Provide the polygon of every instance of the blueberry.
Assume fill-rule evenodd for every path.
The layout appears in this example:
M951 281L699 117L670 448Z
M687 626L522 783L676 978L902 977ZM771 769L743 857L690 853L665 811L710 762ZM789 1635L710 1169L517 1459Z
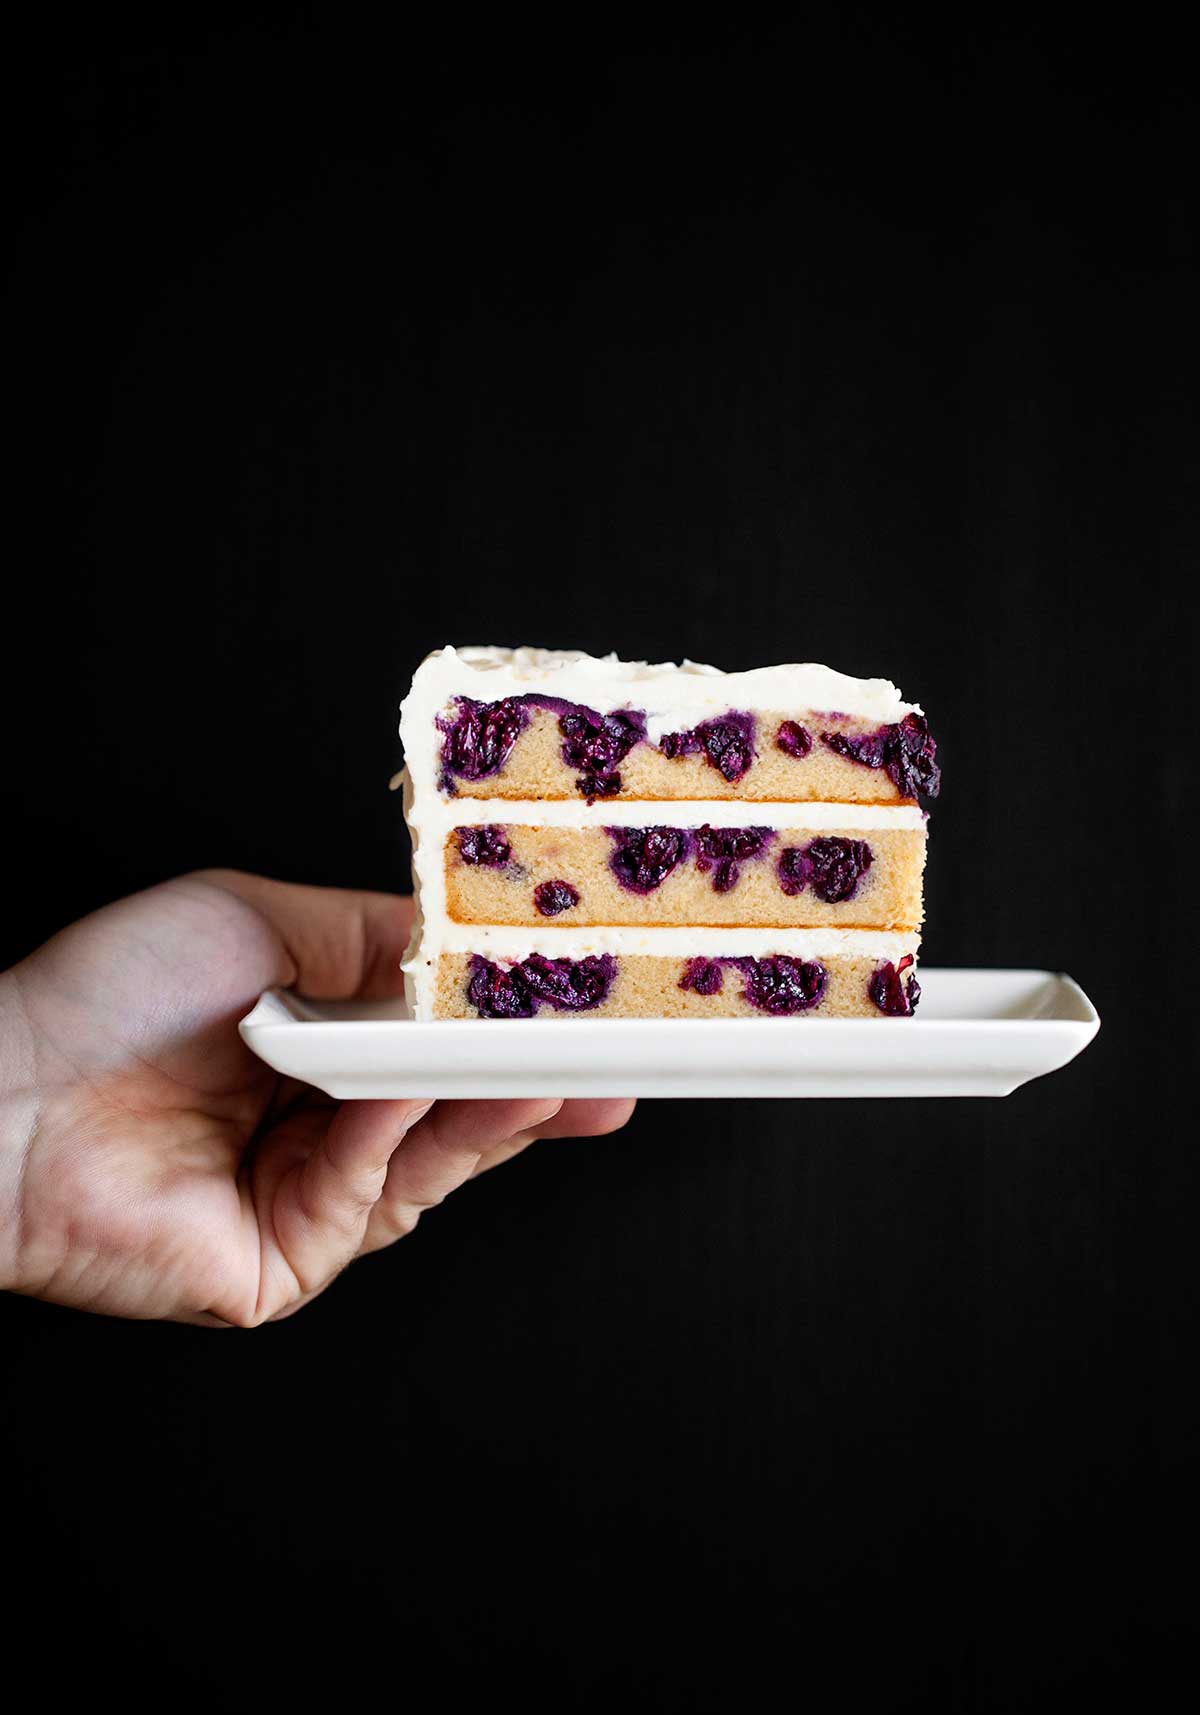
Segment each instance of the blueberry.
M754 721L751 715L731 713L722 720L705 723L696 729L708 761L729 783L738 780L749 768L755 755L753 743Z
M690 848L689 832L682 829L657 826L643 829L609 827L606 832L618 844L609 861L612 872L622 887L635 893L648 894L658 888L679 862L685 858Z
M695 730L664 734L659 742L659 748L669 760L698 753L701 747L699 738Z
M787 956L777 955L759 959L743 958L733 961L743 973L745 997L753 1006L774 1016L793 1015L810 1009L819 1004L827 985L827 971L817 961L800 961Z
M804 855L810 870L809 878L814 896L826 903L838 903L850 900L855 896L860 879L870 867L873 860L870 846L866 842L841 836L825 836L812 840L805 849Z
M868 768L877 769L884 767L888 734L892 729L886 726L871 732L862 734L822 733L822 742L837 754Z
M781 852L777 864L777 872L781 889L787 896L796 896L803 892L811 872L811 867L804 849L789 846Z
M443 735L441 788L453 793L455 778L475 780L498 772L504 765L516 739L529 722L529 708L544 708L556 714L563 739L562 755L568 767L582 771L576 784L589 801L618 794L622 784L616 767L635 744L646 740L644 712L622 709L605 714L565 700L534 692L485 703L461 695L455 698L458 713L452 720L439 716L436 724Z
M886 763L887 771L900 792L907 797L938 797L942 775L936 761L936 744L923 717L910 713L893 731L895 735Z
M772 830L764 828L714 828L705 823L695 834L697 867L703 874L714 869L713 886L715 891L722 893L733 890L739 878L741 861L760 856L773 838Z
M577 890L567 882L560 880L552 880L540 884L534 891L534 902L537 910L542 916L549 917L556 916L578 904L580 896Z
M463 827L455 828L455 837L462 860L469 865L502 866L507 863L511 855L511 847L503 828L495 825Z
M526 985L535 1002L542 1001L559 1010L582 1011L599 1006L606 998L616 974L617 964L613 955L590 955L581 960L549 959L539 954L534 954L521 963L520 969Z
M913 798L920 796L935 798L940 792L941 775L936 760L936 744L923 717L911 712L901 723L882 726L874 732L863 734L822 733L822 742L836 753L864 766L874 769L884 768L902 796Z
M754 758L754 717L747 713L730 711L721 718L705 722L690 730L664 735L660 741L660 751L670 759L703 752L707 761L730 783L740 779L749 768Z
M617 962L611 955L590 956L578 961L564 959L552 960L536 954L507 970L477 955L472 958L467 996L483 1018L523 1018L533 1016L539 1004L546 1003L557 1010L584 1011L600 1005L607 996L616 974Z
M576 786L590 804L598 798L608 798L620 794L622 779L619 773L599 775L592 773L586 773L576 780Z
M723 984L723 973L720 961L694 957L685 964L684 971L678 985L680 989L693 991L701 996L710 996L721 991Z
M524 1018L534 1016L534 1001L519 965L506 971L478 955L471 960L471 974L467 991L470 1002L483 1018Z
M813 741L811 734L798 722L788 720L781 723L776 734L776 747L795 759L802 759L808 755L811 750Z
M888 1017L911 1016L919 1002L921 990L915 974L903 981L903 973L915 963L912 955L904 955L897 966L884 961L872 975L868 982L868 995L877 1008Z
M645 740L645 715L637 711L617 710L602 716L579 705L567 705L559 720L559 729L564 739L562 754L567 766L582 771L575 784L591 803L595 798L613 796L620 791L621 781L617 767L634 745Z
M519 700L511 698L485 703L462 695L455 698L458 712L452 721L438 715L436 724L443 734L442 757L442 789L452 789L455 777L474 781L493 774L502 769L518 736L527 723L528 717Z

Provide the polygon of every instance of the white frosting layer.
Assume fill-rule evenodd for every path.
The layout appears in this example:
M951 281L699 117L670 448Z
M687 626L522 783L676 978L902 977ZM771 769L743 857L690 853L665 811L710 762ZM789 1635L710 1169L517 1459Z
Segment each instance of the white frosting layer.
M581 958L591 954L668 957L783 954L804 959L842 956L893 959L914 951L919 942L918 932L828 928L795 929L691 926L567 928L477 925L447 922L438 938L437 953L476 952L500 959L520 959L533 952L555 957ZM437 956L432 949L422 949L421 959ZM419 961L409 959L406 970Z
M536 691L593 707L603 713L626 706L645 711L649 741L730 710L839 713L879 724L894 723L920 707L903 701L897 688L887 680L853 678L816 663L780 665L733 673L685 660L682 664L625 662L612 655L601 659L580 652L517 648L447 646L427 656L417 669L410 690L401 707L401 733L408 765L421 786L436 779L438 742L434 721L457 694L490 701Z
M590 805L581 798L566 800L536 800L452 798L426 794L409 812L409 823L432 833L439 829L443 836L455 827L498 823L522 826L587 828L663 826L697 828L707 824L714 827L757 827L808 829L887 829L924 831L926 814L914 805L726 800L598 800Z

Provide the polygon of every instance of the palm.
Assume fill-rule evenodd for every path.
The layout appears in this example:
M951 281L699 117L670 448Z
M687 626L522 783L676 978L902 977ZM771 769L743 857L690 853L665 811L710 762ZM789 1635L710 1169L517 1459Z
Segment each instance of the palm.
M241 1043L236 1024L265 986L298 979L309 993L380 995L395 992L411 907L401 898L282 887L255 878L217 872L181 879L101 911L61 934L11 974L39 1104L25 1151L19 1229L26 1236L18 1284L51 1298L117 1314L252 1324L290 1311L317 1293L348 1261L409 1231L420 1213L473 1173L522 1147L532 1133L597 1132L622 1123L627 1104L576 1103L551 1125L558 1102L458 1103L378 1102L339 1105L270 1071Z

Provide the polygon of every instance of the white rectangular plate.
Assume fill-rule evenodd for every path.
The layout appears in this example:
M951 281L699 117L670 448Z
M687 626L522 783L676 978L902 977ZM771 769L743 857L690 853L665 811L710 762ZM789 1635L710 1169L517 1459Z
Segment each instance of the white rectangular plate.
M923 969L920 1012L912 1019L800 1019L626 1020L542 1017L529 1020L413 1022L401 1003L317 1002L279 991L268 991L239 1027L249 1047L272 1067L340 1098L596 1096L723 1098L1002 1096L1072 1060L1099 1030L1099 1016L1083 991L1066 975L1033 970Z

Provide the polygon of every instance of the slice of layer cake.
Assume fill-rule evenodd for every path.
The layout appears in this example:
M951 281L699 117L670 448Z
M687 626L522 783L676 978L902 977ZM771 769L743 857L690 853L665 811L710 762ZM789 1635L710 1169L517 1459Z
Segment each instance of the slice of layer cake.
M938 791L936 752L922 713L884 680L855 680L817 665L783 666L730 675L694 664L657 666L534 649L442 649L421 663L400 714L406 761L405 812L413 835L418 927L404 968L416 1018L624 1016L878 1016L910 1014L920 991L912 971L919 943L926 825L915 799Z

